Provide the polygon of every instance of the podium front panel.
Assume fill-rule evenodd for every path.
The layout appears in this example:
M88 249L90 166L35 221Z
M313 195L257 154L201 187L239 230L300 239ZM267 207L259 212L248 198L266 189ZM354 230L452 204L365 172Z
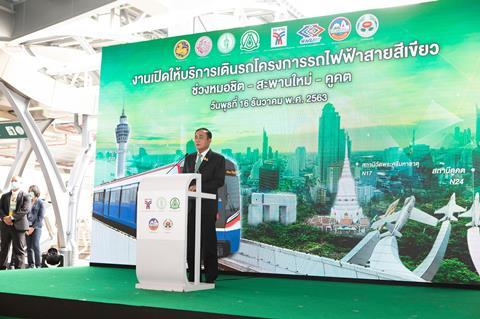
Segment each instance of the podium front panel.
M186 282L186 268L185 263L186 259L187 225L187 199L186 192L189 182L193 178L186 175L175 175L173 176L162 176L149 178L142 181L139 187L137 202L137 277L140 283L164 285L168 283L177 284Z

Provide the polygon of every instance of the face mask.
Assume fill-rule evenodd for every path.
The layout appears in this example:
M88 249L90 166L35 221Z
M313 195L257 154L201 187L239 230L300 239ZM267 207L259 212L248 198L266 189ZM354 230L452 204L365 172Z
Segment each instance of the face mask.
M30 197L32 198L36 197L35 196L34 192L29 192Z
M11 188L16 190L17 189L21 188L20 187L20 183L16 181L15 181L11 183Z

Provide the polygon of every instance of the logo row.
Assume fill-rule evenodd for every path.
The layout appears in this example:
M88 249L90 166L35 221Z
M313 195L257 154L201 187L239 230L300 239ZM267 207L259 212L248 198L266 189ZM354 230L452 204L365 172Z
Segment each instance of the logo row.
M335 41L342 41L348 38L352 29L352 25L349 19L345 17L337 17L330 22L328 29L328 33L331 39ZM316 23L304 25L295 33L301 37L299 43L305 45L317 43L321 41L322 35L326 29ZM364 38L372 37L377 31L379 27L379 22L376 16L372 14L365 14L358 19L355 26L357 34ZM260 35L254 30L248 30L241 35L240 44L241 51L252 51L260 48ZM288 26L271 27L271 48L286 47L288 39ZM217 49L224 54L230 53L235 48L236 40L232 33L227 32L222 34L217 41ZM211 51L213 47L213 43L210 37L206 36L202 36L196 41L194 49L197 55L203 57L207 56ZM189 55L191 50L190 43L186 40L179 40L175 45L174 50L174 54L177 59L183 60Z
M225 54L230 52L234 49L236 40L232 33L223 33L220 37L217 42L217 47L220 52ZM213 47L213 43L210 37L206 36L202 36L196 41L195 46L195 51L198 56L204 57L208 55L211 51ZM190 43L186 40L180 40L175 44L174 51L175 57L178 59L185 59L189 55L191 50Z
M174 197L169 200L168 204L170 209L176 210L180 208L180 200L176 197ZM158 209L163 210L167 208L167 202L166 198L162 197L159 197L156 201L156 205ZM145 208L146 210L150 210L153 208L151 208L153 201L151 198L145 198L144 200Z
M160 224L157 218L151 218L148 223L148 230L151 232L157 232L158 229ZM162 225L165 231L171 231L173 227L173 222L172 220L167 218L166 220L165 218L162 224Z

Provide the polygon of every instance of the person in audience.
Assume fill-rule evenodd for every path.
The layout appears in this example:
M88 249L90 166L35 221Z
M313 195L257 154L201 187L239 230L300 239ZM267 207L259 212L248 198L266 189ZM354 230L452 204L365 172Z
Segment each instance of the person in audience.
M25 264L26 250L26 239L25 232L29 229L27 215L31 208L31 199L29 195L21 190L21 180L19 176L13 176L11 179L11 190L0 197L0 270L7 269L7 259L11 243L12 245L12 258L15 268L24 268Z
M32 206L30 210L27 215L29 226L26 236L28 268L40 268L41 266L40 241L42 230L43 221L45 213L45 206L43 202L40 198L40 191L38 185L31 185L29 188L29 194L32 199Z

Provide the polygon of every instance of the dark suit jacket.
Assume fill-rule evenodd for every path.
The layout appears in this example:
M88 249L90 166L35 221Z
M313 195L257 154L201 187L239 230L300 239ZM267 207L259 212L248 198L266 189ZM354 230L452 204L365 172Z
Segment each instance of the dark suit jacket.
M27 219L27 215L31 208L31 197L26 192L20 191L17 196L16 208L13 214L14 222L13 226L17 230L28 230L29 224ZM3 219L3 217L8 216L12 192L10 192L3 194L0 199L0 218Z
M225 177L225 158L221 155L210 150L208 151L199 168L199 172L202 177L202 183L201 188L202 192L219 195L217 193L218 189L224 185ZM218 197L216 200L202 199L202 214L216 214L218 210ZM194 173L197 152L186 155L182 172L183 173Z
M35 203L31 208L27 216L29 224L32 227L36 229L38 228L42 228L44 216L45 214L45 207L44 203L41 199L37 199Z

